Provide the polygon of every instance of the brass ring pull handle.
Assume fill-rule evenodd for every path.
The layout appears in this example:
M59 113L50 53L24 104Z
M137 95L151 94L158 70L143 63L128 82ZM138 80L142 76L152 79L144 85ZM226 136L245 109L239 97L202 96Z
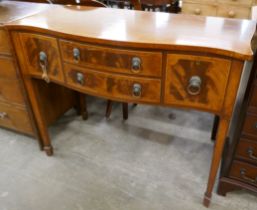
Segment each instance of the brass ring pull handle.
M200 77L198 76L192 76L189 81L189 83L187 87L187 92L191 95L198 95L201 91L201 87L202 81Z
M132 66L131 71L135 73L138 73L140 71L141 67L141 59L137 57L133 57L132 60Z
M74 60L78 62L80 59L80 50L78 48L74 48L73 51L73 56Z
M46 81L45 82L49 83L50 81L50 80L47 73L47 67L48 65L47 56L45 52L41 51L39 54L39 62L41 69L43 73L42 74L42 79Z
M6 112L0 112L0 119L4 119L8 116Z
M257 160L257 156L254 155L253 147L252 149L251 147L247 149L247 152L250 158L254 160Z
M137 83L133 84L133 86L132 93L134 97L141 97L142 89L141 85Z
M246 176L246 170L244 169L240 169L240 172L241 178L248 182L255 184L257 183L257 177L254 179L250 178Z
M77 83L79 83L80 85L84 85L85 81L84 74L83 74L79 72L76 73L76 77Z

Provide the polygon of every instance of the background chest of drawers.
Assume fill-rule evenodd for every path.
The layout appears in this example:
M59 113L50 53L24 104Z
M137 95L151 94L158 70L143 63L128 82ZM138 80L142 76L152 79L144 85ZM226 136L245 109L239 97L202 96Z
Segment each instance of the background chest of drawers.
M0 27L0 126L1 126L24 133L30 135L34 135L34 131L32 127L32 124L25 101L25 98L21 82L17 73L17 67L14 60L11 51L8 34L4 29Z
M217 16L231 18L235 18L246 19L250 18L251 14L251 7L257 4L257 0L183 0L182 3L182 13L185 14L203 15L206 16Z
M242 107L239 119L237 124L236 131L232 138L228 143L224 152L220 181L219 182L218 193L221 195L226 195L226 193L234 190L243 189L247 189L257 193L257 61L255 55L255 62L246 93L243 106Z

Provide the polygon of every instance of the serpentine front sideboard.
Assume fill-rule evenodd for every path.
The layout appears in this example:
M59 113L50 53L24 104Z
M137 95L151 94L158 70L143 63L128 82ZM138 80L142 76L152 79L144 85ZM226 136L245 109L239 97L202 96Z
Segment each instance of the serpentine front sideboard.
M209 207L213 188L234 106L242 72L251 70L244 67L246 62L251 62L253 55L252 42L256 28L256 22L245 20L235 20L210 17L201 17L160 13L102 8L67 6L54 6L47 10L32 16L7 24L21 69L21 72L45 149L48 155L52 155L53 150L47 129L47 124L50 110L55 108L52 103L53 97L49 97L39 88L44 85L54 84L84 93L124 102L143 103L148 104L201 110L215 114L221 117L214 149L207 188L204 198L204 205ZM44 101L38 99L43 95ZM54 97L58 100L58 94Z

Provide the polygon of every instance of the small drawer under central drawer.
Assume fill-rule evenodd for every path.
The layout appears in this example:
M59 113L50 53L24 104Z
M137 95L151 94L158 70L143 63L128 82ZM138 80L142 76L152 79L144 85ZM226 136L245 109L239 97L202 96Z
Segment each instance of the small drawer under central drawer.
M161 77L162 73L162 52L154 52L134 50L128 50L106 47L83 44L62 40L60 40L61 53L64 61L69 63L100 70L105 71L121 73L129 74L134 75L141 75L155 77Z
M124 100L132 102L158 103L160 103L161 87L161 83L160 79L145 78L139 77L126 76L117 74L100 72L92 70L85 68L81 68L73 65L65 64L64 66L64 70L67 83L70 87L73 87L82 91L86 93L111 99L114 99L122 101Z

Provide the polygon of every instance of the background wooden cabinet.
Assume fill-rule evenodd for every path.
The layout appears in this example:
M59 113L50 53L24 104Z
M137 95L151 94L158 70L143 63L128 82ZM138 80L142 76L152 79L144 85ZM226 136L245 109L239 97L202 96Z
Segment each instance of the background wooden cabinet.
M206 16L217 16L221 17L232 18L249 19L251 15L251 7L257 4L257 1L253 0L182 0L182 13L185 14L201 15Z
M17 131L21 132L26 134L35 136L35 132L33 128L31 119L29 115L29 109L27 106L23 89L21 81L18 75L17 66L11 52L10 41L7 33L4 29L0 27L0 126Z

